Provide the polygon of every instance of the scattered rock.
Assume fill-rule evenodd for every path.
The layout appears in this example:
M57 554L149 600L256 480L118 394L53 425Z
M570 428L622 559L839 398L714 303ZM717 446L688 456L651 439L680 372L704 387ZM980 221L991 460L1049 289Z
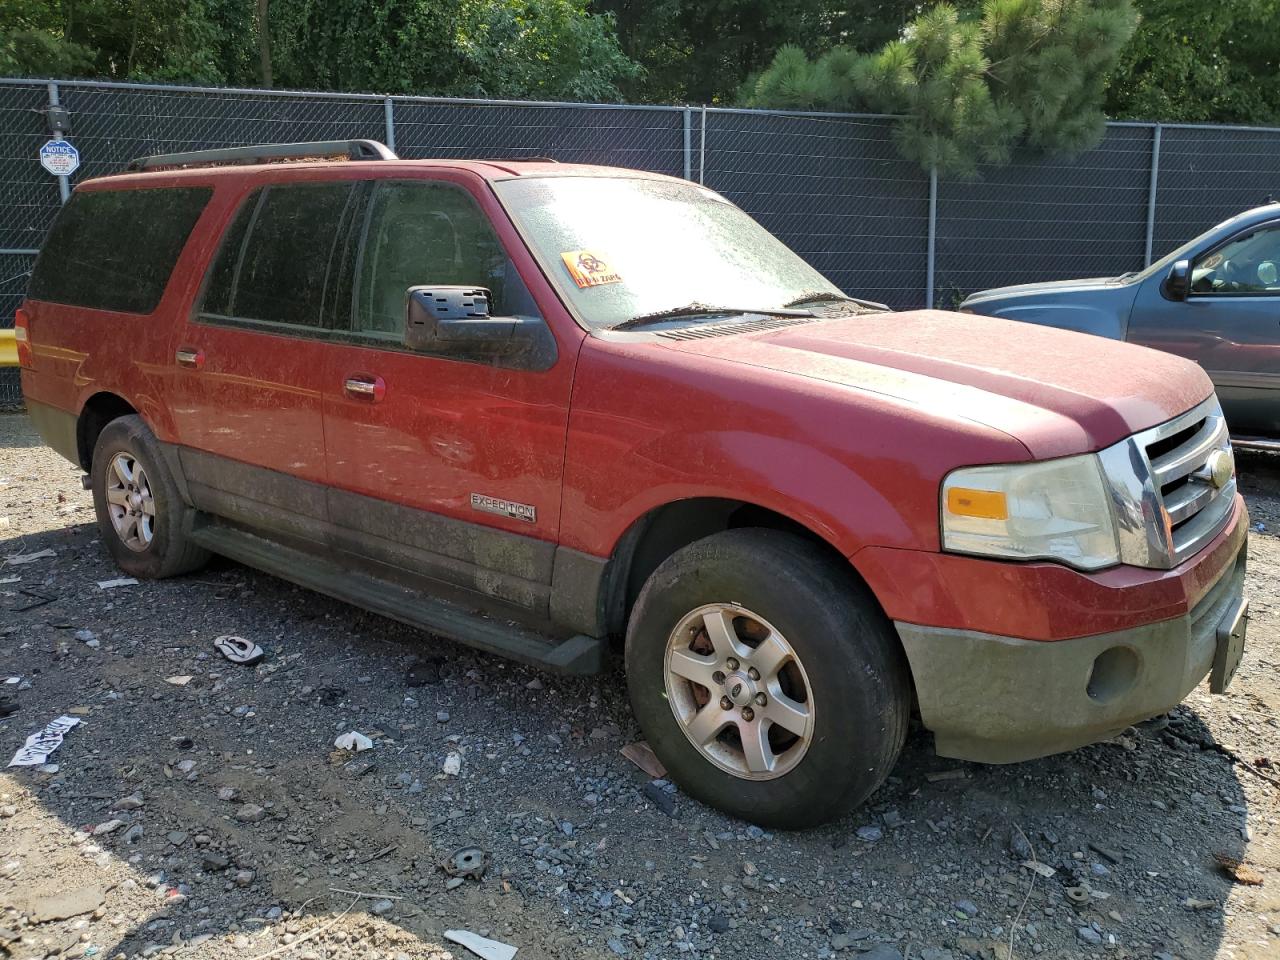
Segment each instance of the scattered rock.
M1033 851L1031 845L1022 831L1014 828L1010 833L1008 847L1013 856L1021 862L1033 859Z
M267 812L264 808L256 804L250 803L245 803L235 812L235 819L240 822L245 823L256 823L261 821L266 818Z
M873 825L867 825L858 828L856 832L857 837L865 842L872 843L879 841L883 836L883 832L880 827Z
M91 885L77 888L63 893L18 895L13 898L12 904L20 914L25 914L31 923L42 923L67 919L95 911L103 905L105 898L105 891L103 887Z
M1262 885L1264 881L1262 874L1253 867L1236 858L1222 853L1215 855L1215 860L1224 874L1235 882L1243 885L1258 886Z
M676 798L661 785L658 780L647 782L642 789L645 796L663 813L669 817L675 817L676 811Z

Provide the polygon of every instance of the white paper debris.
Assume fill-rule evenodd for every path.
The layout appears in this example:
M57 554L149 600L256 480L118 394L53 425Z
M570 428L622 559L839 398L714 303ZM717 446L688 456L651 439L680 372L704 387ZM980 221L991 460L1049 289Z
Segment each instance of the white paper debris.
M336 738L334 746L340 749L358 752L370 749L374 746L370 738L356 731L351 731Z
M3 683L8 685L13 684L17 684L21 682L21 676L12 676L4 679Z
M447 755L442 767L442 772L449 776L459 776L462 763L462 757L460 753L453 751Z
M0 584L10 584L20 582L22 578L19 576L11 576L4 578L0 579Z
M64 715L52 721L42 730L29 736L25 744L14 756L8 766L38 766L44 764L49 756L60 746L66 733L81 722L78 718Z
M119 587L138 584L138 579L128 577L96 582L99 588L104 590Z
M461 930L448 930L444 932L445 938L461 945L485 960L513 960L519 948L501 942L485 938L469 931Z
M185 686L190 683L193 678L191 675L179 675L166 678L166 682L172 685L179 686Z
M26 564L42 559L53 557L57 555L53 549L45 549L34 553L27 554L11 555L5 558L6 565L14 566Z
M1041 862L1028 860L1022 862L1022 866L1032 870L1044 878L1052 878L1056 872L1055 868Z

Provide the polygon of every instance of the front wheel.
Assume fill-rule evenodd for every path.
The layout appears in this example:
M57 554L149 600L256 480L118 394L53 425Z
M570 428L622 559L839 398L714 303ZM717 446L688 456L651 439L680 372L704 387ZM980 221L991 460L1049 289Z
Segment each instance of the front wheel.
M626 669L633 708L647 739L674 779L689 794L728 813L764 826L795 828L821 823L864 801L887 777L905 741L910 705L908 669L894 630L868 591L841 561L829 557L819 546L787 533L762 529L738 529L716 534L680 550L661 564L643 588L632 613L626 644Z

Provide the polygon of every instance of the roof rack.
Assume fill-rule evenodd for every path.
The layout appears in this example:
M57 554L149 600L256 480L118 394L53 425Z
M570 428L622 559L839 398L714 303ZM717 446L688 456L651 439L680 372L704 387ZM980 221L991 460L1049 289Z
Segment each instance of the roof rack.
M248 164L287 159L314 159L344 155L351 160L398 160L398 156L383 143L367 139L343 140L261 145L154 155L134 159L127 165L129 171L142 171L161 167L200 166L223 164Z

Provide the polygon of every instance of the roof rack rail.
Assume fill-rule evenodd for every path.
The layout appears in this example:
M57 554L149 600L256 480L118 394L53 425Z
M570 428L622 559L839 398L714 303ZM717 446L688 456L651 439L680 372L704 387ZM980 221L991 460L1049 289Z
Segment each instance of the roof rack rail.
M498 157L493 157L477 158L479 162L497 163L516 162L534 162L559 163L560 161L553 157L541 155L529 155L531 156Z
M136 158L128 164L128 171L140 171L163 167L215 165L220 164L248 164L287 159L311 159L329 157L345 154L349 160L398 160L398 156L383 143L367 139L343 140L259 145L156 155Z

